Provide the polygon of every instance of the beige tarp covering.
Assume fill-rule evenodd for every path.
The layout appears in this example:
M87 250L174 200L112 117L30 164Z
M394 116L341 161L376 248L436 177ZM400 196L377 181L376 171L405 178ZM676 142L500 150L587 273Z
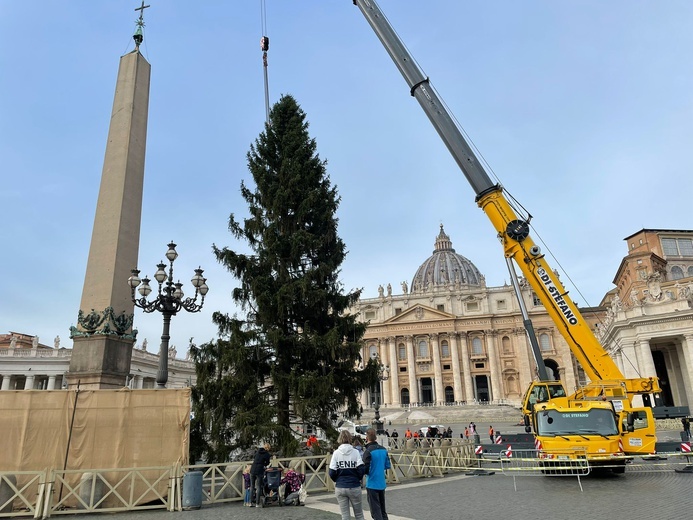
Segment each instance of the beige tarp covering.
M2 437L0 453L0 471L27 471L51 469L62 470L65 463L69 439L66 470L166 466L172 466L178 463L187 464L190 414L190 389L132 390L118 390L0 391L0 433Z

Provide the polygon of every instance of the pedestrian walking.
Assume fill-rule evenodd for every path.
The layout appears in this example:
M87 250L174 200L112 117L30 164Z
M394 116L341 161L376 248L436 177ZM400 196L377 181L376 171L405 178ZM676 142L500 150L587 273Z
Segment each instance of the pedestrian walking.
M391 466L387 449L377 443L377 438L375 430L371 428L366 431L366 444L363 458L367 480L366 486L368 503L373 520L388 520L385 502L386 476L386 472Z
M365 469L361 455L353 448L351 434L346 430L341 430L338 439L339 447L335 450L331 459L329 469L329 476L335 483L335 493L340 509L342 520L350 520L350 505L353 509L356 520L364 520L362 504L361 483Z
M256 451L250 471L251 481L251 501L255 501L255 507L264 507L264 477L265 469L270 463L270 445L266 443Z
M489 437L491 442L493 443L494 439L494 430L492 426L489 426Z

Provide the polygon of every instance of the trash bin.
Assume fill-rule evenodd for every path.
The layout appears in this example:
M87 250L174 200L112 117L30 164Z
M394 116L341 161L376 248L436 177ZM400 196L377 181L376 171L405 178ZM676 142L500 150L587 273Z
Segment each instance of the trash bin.
M474 437L474 441L475 445L480 445L481 443L480 439L480 435L477 433L475 433L473 437Z
M187 510L200 509L202 501L202 491L203 471L190 471L183 476L183 486L182 509Z

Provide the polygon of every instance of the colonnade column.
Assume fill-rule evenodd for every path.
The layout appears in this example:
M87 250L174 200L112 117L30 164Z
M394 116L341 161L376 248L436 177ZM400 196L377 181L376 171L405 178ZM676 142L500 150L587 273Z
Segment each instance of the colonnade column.
M488 330L490 331L484 331L487 339L487 347L491 380L491 392L489 398L489 402L496 401L504 397L500 380L499 375L498 358L496 350L496 332Z
M396 343L396 338L392 336L388 338L389 348L390 379L391 399L390 404L397 406L400 406L400 397L398 375L398 363Z
M56 375L49 375L47 385L47 390L54 390L55 388Z
M450 334L450 343L453 367L453 377L454 401L462 401L462 385L459 362L460 363L458 348L458 334L454 332Z
M430 334L430 341L433 355L434 375L435 381L434 385L435 391L435 395L433 401L435 405L442 404L445 400L442 377L440 354L438 336L438 334Z
M0 391L5 390L9 390L10 388L11 375L7 374L2 376L2 382L0 387Z
M387 369L392 368L388 361L389 355L387 345L387 339L378 339L378 354L382 364L389 365ZM379 381L380 388L382 392L382 404L391 404L390 385L389 381Z
M415 354L413 344L413 336L406 336L407 366L409 383L410 403L411 404L419 402L419 396L415 365Z
M467 343L468 337L466 333L460 333L460 341L463 373L462 375L464 383L465 399L468 402L475 398L472 384L470 364L468 344Z
M27 375L26 378L24 390L31 390L34 388L34 384L35 376L31 375Z

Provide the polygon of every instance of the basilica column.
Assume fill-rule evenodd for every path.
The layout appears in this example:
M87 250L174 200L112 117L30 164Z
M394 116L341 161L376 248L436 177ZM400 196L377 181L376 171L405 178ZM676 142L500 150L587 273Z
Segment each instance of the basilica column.
M462 383L460 371L460 362L458 348L458 334L454 332L450 334L450 342L453 367L453 375L454 401L462 401Z
M387 338L383 338L378 340L378 350L379 358L382 364L388 366L388 371L391 367L391 364L389 362L389 354L387 348ZM390 385L389 379L388 381L379 381L382 393L382 404L391 404Z
M653 360L650 345L650 339L638 339L639 345L638 351L640 362L639 367L642 377L649 377L651 376L656 377L656 371Z
M684 334L685 341L681 343L680 353L682 354L683 363L682 364L681 370L683 377L683 381L686 392L687 402L690 406L693 401L693 334Z
M489 402L497 401L505 396L504 395L499 375L498 358L496 350L496 335L495 331L489 330L484 332L487 340L487 347L491 380L491 394L489 400Z
M406 336L407 363L408 367L409 390L410 394L410 404L418 403L419 399L418 384L416 376L416 372L415 355L412 336Z
M391 401L388 403L399 407L400 403L400 397L398 375L398 363L396 343L396 338L392 336L388 337L389 349L390 379L389 381L391 393Z
M435 405L437 405L445 401L444 391L443 386L440 353L439 347L438 334L431 334L429 337L431 345L434 370L435 384L434 382L435 394L433 401Z
M468 337L466 333L460 333L460 341L462 362L464 389L465 392L464 399L468 404L475 398L474 394L471 376L468 342Z

